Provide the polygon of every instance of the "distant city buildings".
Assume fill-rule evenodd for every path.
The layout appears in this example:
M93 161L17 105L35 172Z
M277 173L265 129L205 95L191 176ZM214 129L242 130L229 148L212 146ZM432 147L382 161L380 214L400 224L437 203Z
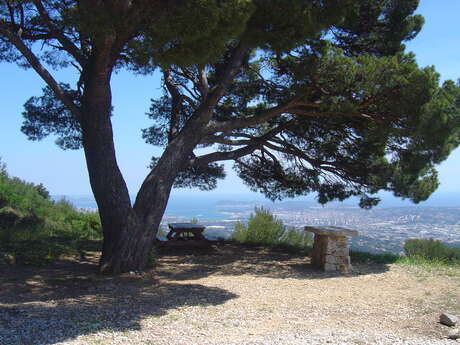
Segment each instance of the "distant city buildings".
M305 206L303 202L288 202L265 206L287 226L302 229L306 225L331 225L347 227L358 231L360 235L351 240L351 247L354 249L380 253L388 252L399 253L403 252L404 241L410 238L433 238L454 246L460 247L460 208L438 207L419 207L377 208L370 210L363 210L357 207L339 206L335 205L322 207L314 206ZM246 221L256 205L251 203L237 205L219 205L219 213L223 215L221 220L206 220L205 213L200 222L209 227L204 234L210 238L228 238L231 234L237 221ZM184 217L170 216L164 219L163 223L180 220L187 221Z

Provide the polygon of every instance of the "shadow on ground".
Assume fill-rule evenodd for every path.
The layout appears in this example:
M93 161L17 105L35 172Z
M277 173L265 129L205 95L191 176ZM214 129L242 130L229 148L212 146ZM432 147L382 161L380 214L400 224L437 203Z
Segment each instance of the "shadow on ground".
M339 276L350 277L366 274L377 274L387 272L390 266L384 264L375 264L371 263L361 264L354 264L353 271L345 275L334 273L325 273L318 270L310 264L310 258L302 254L279 252L270 250L260 247L228 243L221 243L205 249L201 248L176 248L164 247L159 249L156 271L159 278L184 281L198 279L211 275L231 275L235 276L244 274L283 279L287 278L306 279L325 279Z
M212 275L221 276L249 275L282 279L288 278L303 279L326 279L339 276L335 274L326 274L314 269L309 263L309 258L298 254L275 252L260 248L224 243L205 249L175 248L159 248L156 265L152 270L139 274L126 274L116 277L105 277L97 274L97 254L87 260L67 259L43 268L12 266L0 266L0 344L48 345L71 340L80 335L92 334L104 330L109 331L126 331L140 329L142 320L149 317L159 317L166 314L171 310L187 306L198 306L219 305L238 296L223 289L201 285L195 280ZM388 265L364 265L355 267L355 271L344 277L351 277L363 274L378 274L388 270Z
M97 262L78 262L64 260L51 267L40 268L0 266L0 344L14 345L19 344L30 345L53 344L70 340L78 336L97 332L102 330L111 331L126 331L140 329L142 318L161 316L172 310L182 307L198 305L203 306L221 304L238 296L222 289L195 284L162 282L153 277L152 273L145 273L141 275L124 275L112 278L99 276L95 272Z

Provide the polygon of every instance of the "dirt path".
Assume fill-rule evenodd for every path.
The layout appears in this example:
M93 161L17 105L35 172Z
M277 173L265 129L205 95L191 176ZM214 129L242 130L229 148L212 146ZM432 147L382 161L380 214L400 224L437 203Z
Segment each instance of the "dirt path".
M310 269L307 259L286 254L271 253L262 249L225 245L208 252L189 252L163 253L152 271L142 274L128 274L115 278L102 277L94 274L96 258L86 261L63 261L52 267L44 269L0 267L0 345L29 344L212 344L452 344L456 343L445 338L448 328L437 323L440 310L460 314L460 269L431 270L397 265L355 266L353 274L342 276L321 273Z

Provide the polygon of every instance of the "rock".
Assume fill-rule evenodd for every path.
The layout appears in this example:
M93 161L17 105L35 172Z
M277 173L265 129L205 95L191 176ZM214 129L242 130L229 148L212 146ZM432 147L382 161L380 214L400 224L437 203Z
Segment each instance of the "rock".
M349 266L345 264L341 264L340 266L339 264L339 271L343 273L349 273Z
M460 339L460 329L452 329L454 330L450 330L448 334L448 339L450 339L455 340Z
M440 323L452 327L450 326L454 326L459 322L459 318L457 316L450 314L446 313L442 313L440 316Z
M327 272L333 271L337 271L337 268L335 264L331 264L327 263L324 266L324 271Z
M349 248L338 248L335 253L336 256L345 256L343 257L349 256Z
M335 252L337 248L336 239L331 237L327 239L327 254L335 254Z
M325 259L327 264L336 264L337 262L336 257L333 255L326 255L326 259Z
M348 241L346 237L341 237L337 239L337 244L336 242L337 248L344 249L346 248L348 251Z

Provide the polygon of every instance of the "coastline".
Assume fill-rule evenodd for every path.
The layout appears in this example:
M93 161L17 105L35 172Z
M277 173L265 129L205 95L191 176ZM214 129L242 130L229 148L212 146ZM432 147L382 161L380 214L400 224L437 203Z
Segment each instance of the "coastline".
M221 238L226 239L230 237L236 222L247 220L256 207L263 207L268 209L288 227L292 227L301 230L306 225L329 225L342 226L358 231L360 235L351 240L351 248L355 250L368 251L374 253L385 253L390 252L398 254L403 251L404 241L410 238L433 238L455 247L460 247L460 207L434 206L412 206L378 207L368 210L363 210L350 203L332 203L322 206L310 200L292 200L273 203L265 200L251 200L245 197L241 200L221 198L222 196L204 198L188 195L171 198L161 224L163 231L167 231L167 223L174 222L186 222L196 219L206 227L205 236L213 240ZM96 205L92 197L84 196L77 197L65 196L67 200L83 211L92 212L97 211Z

